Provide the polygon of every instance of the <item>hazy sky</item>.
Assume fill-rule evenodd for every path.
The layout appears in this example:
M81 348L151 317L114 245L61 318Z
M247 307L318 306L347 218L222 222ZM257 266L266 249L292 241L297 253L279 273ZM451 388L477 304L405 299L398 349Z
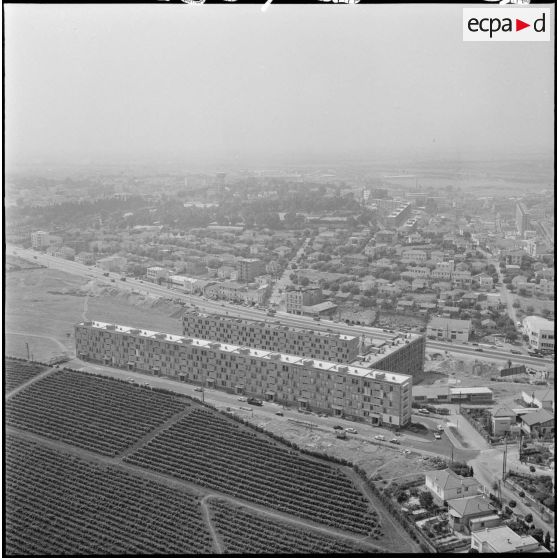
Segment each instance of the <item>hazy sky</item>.
M395 6L333 5L281 6L272 4L264 14L257 5L161 5L5 5L5 114L7 163L37 159L96 158L106 156L210 158L214 156L237 157L247 163L268 154L324 156L359 154L367 157L427 155L454 156L493 150L495 154L526 151L553 153L553 42L475 43L462 42L462 7L447 5Z

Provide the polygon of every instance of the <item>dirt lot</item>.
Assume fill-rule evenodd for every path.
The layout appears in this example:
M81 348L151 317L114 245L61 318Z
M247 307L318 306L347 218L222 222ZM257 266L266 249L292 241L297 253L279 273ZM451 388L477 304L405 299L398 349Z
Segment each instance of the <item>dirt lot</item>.
M349 460L363 468L371 476L379 474L385 479L394 479L408 476L434 469L433 464L417 453L405 454L401 449L388 447L366 442L356 439L349 434L346 440L337 439L334 433L330 430L314 429L292 422L285 422L272 419L264 419L260 418L253 421L267 430L294 442L301 447L310 450L317 451Z
M177 334L181 333L180 321L174 316L182 307L169 303L163 303L149 297L122 293L109 283L83 278L52 269L47 268L12 272L6 276L6 308L5 313L6 355L26 357L26 342L35 360L44 361L63 354L74 355L73 324L84 319L121 323L154 330L160 330Z
M491 381L490 377L499 377L499 370L507 367L507 360L503 359L495 360L460 354L458 358L452 355L444 355L439 351L429 351L424 370L430 372L421 384L436 387L454 386L471 387L488 387L493 390L495 400L497 405L510 402L524 389L532 385L528 383L508 381L504 382ZM533 369L545 370L544 366L538 367L532 366ZM535 389L541 389L541 386L536 386ZM432 358L437 354L438 358Z

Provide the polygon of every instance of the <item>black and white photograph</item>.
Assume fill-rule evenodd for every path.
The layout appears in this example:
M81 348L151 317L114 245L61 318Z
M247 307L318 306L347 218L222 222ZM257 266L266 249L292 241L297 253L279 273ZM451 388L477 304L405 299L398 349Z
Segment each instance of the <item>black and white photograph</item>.
M521 0L439 3L326 0L303 2L212 0L155 1L142 3L3 3L4 186L3 505L5 555L355 554L556 553L555 419L556 3Z

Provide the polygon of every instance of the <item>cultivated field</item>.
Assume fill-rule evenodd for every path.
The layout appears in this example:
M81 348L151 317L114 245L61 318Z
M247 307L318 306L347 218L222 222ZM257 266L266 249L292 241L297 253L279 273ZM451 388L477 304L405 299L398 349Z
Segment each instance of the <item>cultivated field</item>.
M242 507L233 505L222 500L213 499L210 504L211 518L218 531L226 553L255 553L259 554L270 553L301 553L305 554L371 552L371 548L365 545L360 546L348 540L334 537L315 531L298 527L254 512Z
M186 399L159 393L118 381L77 372L61 370L40 380L17 394L6 403L7 424L92 451L111 456L116 455L177 413L186 409L189 405Z
M126 462L169 475L261 505L339 529L351 531L363 535L379 531L378 515L367 498L362 495L340 468L321 461L302 457L300 453L279 444L210 410L196 409L154 438L136 452L126 457Z
M48 367L43 365L30 362L6 358L4 362L4 369L5 393L8 393L28 381L42 372L48 369Z
M387 513L352 469L303 452L186 397L143 388L120 381L68 370L51 370L46 376L21 390L6 402L8 435L7 454L7 554L68 553L151 553L272 552L277 553L383 551L413 550L416 546Z
M174 490L110 466L98 466L68 455L16 437L8 436L6 442L6 515L5 550L7 554L78 554L205 553L212 552L211 536L202 518L198 498L183 491Z

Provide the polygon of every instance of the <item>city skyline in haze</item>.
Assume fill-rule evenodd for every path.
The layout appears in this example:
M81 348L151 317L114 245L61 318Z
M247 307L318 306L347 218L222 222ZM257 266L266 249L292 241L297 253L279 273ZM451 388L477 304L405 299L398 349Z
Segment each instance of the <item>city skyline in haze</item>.
M264 14L258 5L191 6L181 5L7 5L5 9L5 134L7 166L43 161L99 161L123 158L178 159L184 162L226 160L248 165L260 161L314 160L335 161L401 157L416 158L504 157L520 153L552 156L554 145L554 43L464 43L462 39L462 5L312 5L290 6L271 5Z

